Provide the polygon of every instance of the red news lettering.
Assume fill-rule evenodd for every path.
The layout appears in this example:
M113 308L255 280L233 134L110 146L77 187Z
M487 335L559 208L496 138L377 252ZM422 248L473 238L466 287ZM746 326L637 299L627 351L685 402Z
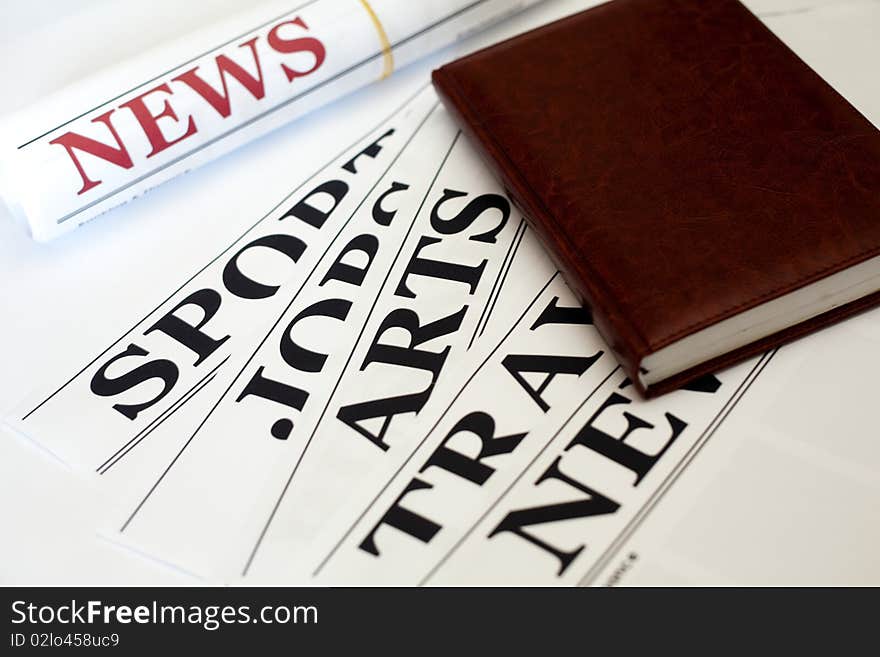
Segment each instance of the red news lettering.
M243 68L225 55L220 55L215 59L219 73L223 91L222 95L210 85L198 76L197 72L199 67L197 66L175 77L174 80L185 83L203 98L224 118L228 117L231 113L230 100L226 78L227 73L233 77L253 95L258 100L263 98L265 94L264 81L259 56L256 49L257 36L244 43L240 44L240 48L248 47L253 57L257 72L256 78Z
M292 39L285 39L279 35L279 29L285 25L296 25L305 29L309 29L300 17L296 19L278 24L269 32L267 39L270 46L279 53L289 54L299 52L311 52L315 58L315 62L311 68L305 71L297 71L282 63L281 67L287 77L288 81L292 81L296 78L305 76L317 70L323 63L326 53L323 44L318 40L312 37L303 37Z
M186 133L170 141L164 136L158 124L158 119L167 118L178 122L178 118L167 99L165 100L162 111L154 115L146 106L144 99L151 94L161 92L171 95L173 93L166 82L120 105L120 107L128 108L134 115L141 126L152 147L151 152L145 157L150 158L196 133L197 129L193 116L189 117Z
M132 168L133 164L131 157L111 122L110 117L114 109L92 119L92 123L103 123L109 129L117 144L116 148L87 137L72 132L68 132L50 141L50 144L59 144L63 146L74 163L82 179L83 186L78 193L80 195L100 184L102 180L91 180L86 174L80 161L73 151L74 147L126 169Z
M175 95L168 82L165 82L119 105L119 109L129 109L150 143L151 150L145 157L150 158L172 147L198 132L195 115L180 118L172 106L170 97ZM221 92L199 76L197 66L174 77L169 81L184 84L201 97L225 120L232 114L227 76L235 78L258 102L265 97L265 83L257 44L260 37L255 37L238 45L249 50L254 60L256 76L224 54L219 54L214 59L220 78ZM70 131L50 140L50 144L64 147L81 178L82 186L76 194L81 195L102 184L102 180L90 178L77 152L85 153L124 169L130 169L135 166L128 147L112 123L111 118L116 109L111 109L92 119L91 123L104 124L115 141L115 145ZM270 48L277 53L285 55L303 52L312 54L316 60L308 70L297 70L281 62L279 66L289 82L312 73L321 67L326 57L325 47L319 39L312 37L288 38L279 33L286 26L295 26L304 30L309 29L303 19L297 18L276 24L268 33L266 39ZM158 123L163 118L166 129L170 122L185 123L186 130L177 137L168 138ZM168 94L160 112L155 113L146 106L145 98L156 93Z

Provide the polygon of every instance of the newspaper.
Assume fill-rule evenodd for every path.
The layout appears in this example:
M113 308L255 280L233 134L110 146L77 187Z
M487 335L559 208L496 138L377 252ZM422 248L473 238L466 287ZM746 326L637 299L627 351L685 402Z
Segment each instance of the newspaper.
M467 354L487 333L490 317L499 318L514 304L498 300L525 232L525 223L458 130L430 87L424 87L396 113L305 183L98 356L55 389L27 400L11 420L12 426L75 466L90 472L112 508L122 510L126 537L147 534L153 513L164 523L182 523L172 534L189 552L204 547L188 570L210 569L220 543L228 549L236 573L244 560L234 538L250 552L280 490L286 488L301 463L309 504L302 522L314 526L346 502L358 479L389 463L384 453L425 428L431 405L465 369ZM206 493L215 498L217 514L204 514L199 507ZM170 502L174 514L161 511Z
M437 98L427 89L414 103L409 103L295 189L249 229L182 284L79 371L60 379L56 388L27 400L12 418L14 429L35 439L66 462L90 470L101 471L122 452L137 444L224 368L243 342L245 350L257 332L277 317L324 256L329 245L343 229L435 107Z
M594 574L616 551L627 527L668 484L670 476L710 434L770 356L703 378L680 390L651 401L642 401L593 328L590 320L557 275L542 288L507 335L478 366L394 477L359 502L359 509L346 512L346 522L310 556L311 578L318 583L401 584L505 584L558 585L592 581ZM280 549L265 572L285 570Z
M157 524L171 532L175 544L191 552L201 549L189 570L209 567L213 556L230 549L237 570L246 556L233 549L239 541L255 540L272 508L259 491L267 490L273 499L301 465L305 481L321 489L302 493L311 499L305 522L316 523L356 489L357 477L367 475L396 443L422 430L432 397L441 397L456 373L450 370L455 355L471 346L485 307L489 304L518 225L510 220L510 202L495 191L495 183L486 172L462 164L476 160L430 89L425 91L434 108L406 151L353 218L349 240L330 247L312 279L300 291L193 436L129 514L122 526L126 536L146 537ZM375 256L352 260L350 245L370 242L363 237L371 235ZM205 494L212 498L217 514L203 513ZM435 153L431 160L424 157L425 149ZM391 230L377 232L377 222ZM431 148L440 140L443 149Z
M267 20L253 12L143 55L135 60L118 63L24 111L4 120L0 141L0 191L12 211L29 225L34 239L45 240L60 235L174 177L218 157L326 103L387 76L400 67L534 4L538 0L449 0L425 2L398 0L310 0ZM194 52L192 44L211 44Z

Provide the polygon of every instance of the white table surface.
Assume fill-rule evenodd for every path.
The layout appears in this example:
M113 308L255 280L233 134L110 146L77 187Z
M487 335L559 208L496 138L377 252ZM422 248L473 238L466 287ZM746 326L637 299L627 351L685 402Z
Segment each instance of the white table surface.
M880 434L876 413L876 378L880 363L880 312L874 311L780 351L773 374L760 383L774 389L770 408L761 393L741 403L702 458L705 462L698 475L682 481L673 494L699 496L703 501L692 512L717 514L712 536L692 536L662 515L644 530L667 535L663 558L641 568L627 583L648 585L710 581L721 583L880 583L880 522L865 523L865 517L880 520ZM53 243L35 244L0 210L0 413L5 413L26 391L74 364L120 330L150 302L137 296L141 283L133 254L161 252L167 263L158 286L163 289L181 279L241 226L311 171L313 158L289 155L342 146L370 121L375 90L358 94L243 149L233 156L157 189L148 200L127 206ZM80 478L33 445L3 430L0 440L0 584L190 584L188 577L95 538L96 494ZM0 113L19 109L87 73L101 58L124 58L162 41L186 34L204 21L225 17L243 5L237 0L114 2L110 0L0 0ZM746 4L793 49L863 113L880 127L880 0L747 0ZM531 24L572 13L585 3L566 0L550 0L527 17ZM95 325L88 309L105 303L118 307L118 325ZM777 467L794 467L803 486L780 490L773 484ZM719 563L712 546L742 540L741 559ZM179 195L192 196L204 212L180 216L172 210ZM262 198L262 204L244 203L240 189L211 183L239 174L249 199ZM425 78L444 54L400 74ZM167 239L203 233L197 242ZM800 549L798 561L785 559L785 551ZM202 231L204 216L210 216L214 231ZM823 374L804 385L812 370ZM852 341L864 347L853 356Z

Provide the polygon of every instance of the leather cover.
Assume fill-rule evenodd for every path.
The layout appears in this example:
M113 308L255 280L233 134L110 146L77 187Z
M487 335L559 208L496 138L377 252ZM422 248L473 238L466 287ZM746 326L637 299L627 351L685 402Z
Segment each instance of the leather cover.
M880 132L736 0L614 0L457 60L433 72L434 83L445 103L494 169L593 316L597 327L643 395L653 396L879 303L877 292L643 389L636 375L643 357L689 334L880 254Z

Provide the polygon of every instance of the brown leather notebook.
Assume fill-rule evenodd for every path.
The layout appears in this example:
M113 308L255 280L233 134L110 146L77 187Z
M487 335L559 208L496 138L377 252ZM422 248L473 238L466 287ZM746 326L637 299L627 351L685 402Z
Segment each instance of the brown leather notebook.
M614 0L460 59L433 72L434 83L449 108L494 169L593 316L595 324L643 395L652 396L879 303L880 297L880 132L736 0Z

